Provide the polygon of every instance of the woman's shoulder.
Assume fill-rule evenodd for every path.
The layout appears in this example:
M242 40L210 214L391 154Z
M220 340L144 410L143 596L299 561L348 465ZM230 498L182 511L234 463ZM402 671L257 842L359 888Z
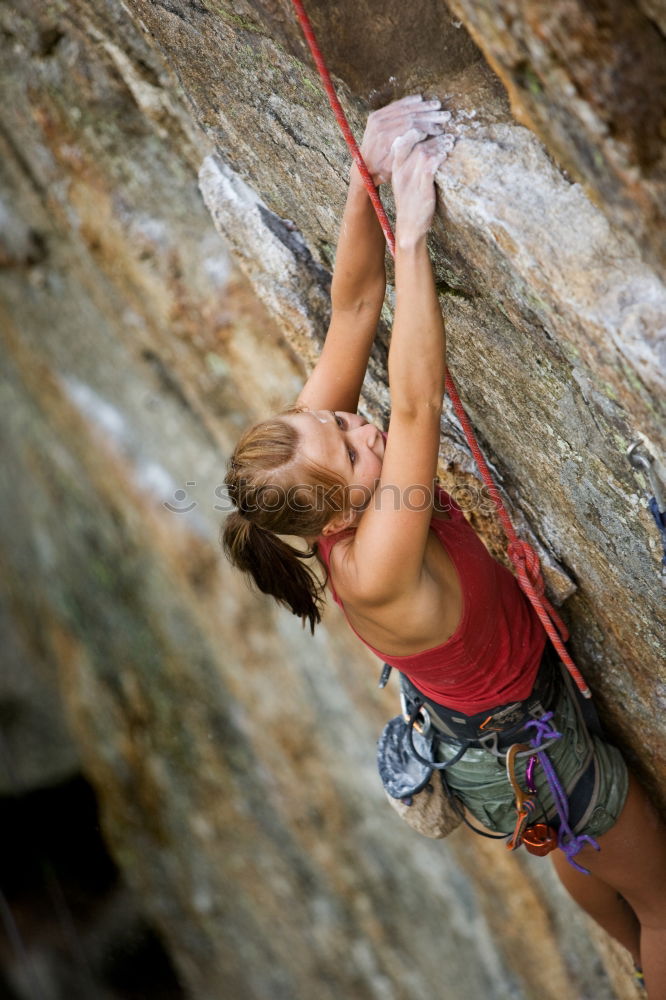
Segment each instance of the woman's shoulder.
M444 582L439 566L430 566L431 559L425 557L424 570L416 587L405 590L397 579L393 592L388 588L382 588L382 596L380 600L366 587L365 582L369 578L368 567L362 567L363 572L359 572L358 555L355 549L355 528L345 530L326 540L326 563L329 569L329 578L334 586L336 595L347 604L366 610L392 607L398 604L417 602L423 599L425 592L429 592L433 585L441 589ZM437 537L438 531L434 528L431 534L432 553L439 565L438 555L442 554L446 559L446 553ZM444 511L437 516L436 520L450 520L450 514ZM448 566L446 576L451 574Z
M462 603L455 582L437 573L424 572L418 586L406 590L397 585L393 594L384 590L381 600L368 595L358 581L353 562L353 538L347 537L334 547L330 564L329 585L336 601L343 609L350 623L360 637L375 650L384 650L387 655L412 655L414 651L432 647L447 641L458 625L462 611ZM440 548L434 537L433 542Z
M346 607L355 609L361 613L391 605L391 598L384 596L379 603L369 592L363 581L368 578L359 575L354 546L355 529L347 529L334 536L329 536L328 551L329 582L336 600L342 601Z

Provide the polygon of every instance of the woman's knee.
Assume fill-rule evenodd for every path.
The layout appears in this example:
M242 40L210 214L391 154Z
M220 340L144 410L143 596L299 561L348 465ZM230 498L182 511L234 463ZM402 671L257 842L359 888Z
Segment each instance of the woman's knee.
M613 827L598 839L599 851L587 845L576 858L596 876L615 889L629 902L641 921L660 922L666 918L666 827L646 792L634 775L630 773L627 796L621 813Z

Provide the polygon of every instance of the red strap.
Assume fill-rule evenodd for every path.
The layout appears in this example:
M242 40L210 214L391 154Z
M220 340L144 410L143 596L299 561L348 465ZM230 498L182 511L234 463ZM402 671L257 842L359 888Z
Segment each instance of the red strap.
M518 538L482 453L451 376L447 371L446 388L484 482L494 503L508 540L507 553L515 569L519 585L530 601L555 649L583 695L589 699L591 693L583 677L566 650L564 643L569 637L566 627L545 596L545 586L538 556L531 546ZM392 255L395 256L395 242L393 233L378 193L352 132L335 90L308 17L300 0L292 0L295 11L328 97L334 115L363 179Z

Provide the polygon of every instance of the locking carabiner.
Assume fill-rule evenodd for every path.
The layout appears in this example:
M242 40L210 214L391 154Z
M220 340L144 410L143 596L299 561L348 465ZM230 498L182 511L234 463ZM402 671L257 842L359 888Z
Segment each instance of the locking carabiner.
M523 752L529 752L533 749L527 744L514 744L509 747L506 756L506 766L508 778L515 796L517 817L514 831L506 846L508 850L516 850L523 841L525 833L528 828L528 822L536 807L535 799L523 791L516 777L515 768L517 754Z

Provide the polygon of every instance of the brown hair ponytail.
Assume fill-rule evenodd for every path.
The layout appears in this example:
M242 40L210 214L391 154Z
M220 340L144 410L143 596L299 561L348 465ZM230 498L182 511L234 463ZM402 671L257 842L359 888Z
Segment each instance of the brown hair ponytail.
M259 590L274 597L277 601L291 610L293 614L300 616L303 622L308 621L312 632L321 619L321 607L323 603L323 589L312 569L303 564L303 560L312 557L316 552L309 550L302 551L287 543L276 534L257 525L235 511L228 518L224 528L222 542L227 557L240 569L250 574Z
M221 533L221 542L226 555L235 566L249 574L260 591L270 595L310 625L311 633L321 619L321 609L324 603L324 588L313 569L303 562L316 554L317 546L304 550L287 543L280 535L307 537L317 536L333 515L347 508L344 484L324 468L296 462L299 435L297 429L279 416L251 427L242 435L229 462L225 483L230 497L238 509L228 515ZM300 412L303 408L295 406L284 411L284 415Z

